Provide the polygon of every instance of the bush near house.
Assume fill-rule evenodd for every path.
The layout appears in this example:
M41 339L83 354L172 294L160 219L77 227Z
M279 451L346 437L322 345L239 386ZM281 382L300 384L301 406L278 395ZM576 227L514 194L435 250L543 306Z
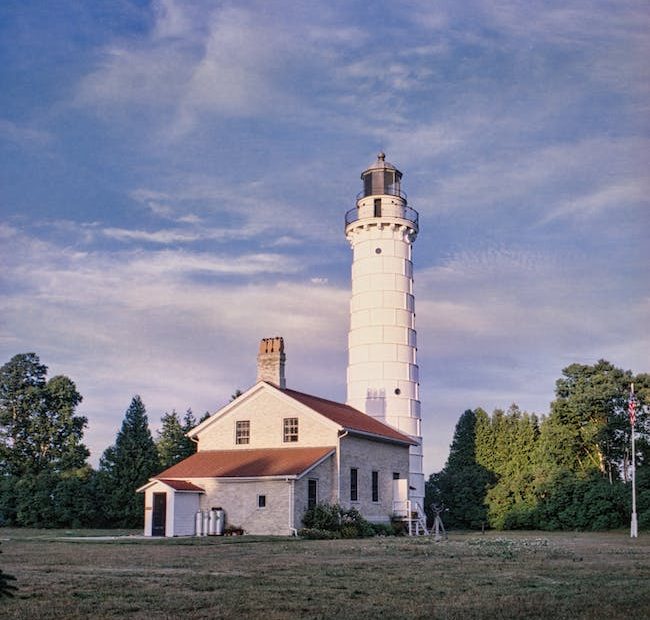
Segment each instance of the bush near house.
M300 537L312 539L330 539L343 538L347 539L371 537L379 535L393 534L392 527L382 524L375 525L367 521L356 508L344 509L339 505L322 502L305 512L303 519L304 528L298 531Z

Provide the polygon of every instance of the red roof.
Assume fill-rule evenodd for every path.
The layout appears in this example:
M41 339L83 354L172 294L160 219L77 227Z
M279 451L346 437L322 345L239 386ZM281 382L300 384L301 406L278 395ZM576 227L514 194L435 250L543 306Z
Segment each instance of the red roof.
M188 481L182 480L174 480L159 478L156 479L178 491L205 492L204 489L199 487Z
M289 389L281 389L282 392L338 424L346 430L370 434L376 436L413 445L418 445L412 438L375 418L347 405Z
M330 453L334 452L335 447L249 449L227 450L210 450L200 451L162 472L155 478L169 484L168 478L209 478L291 476L298 476L306 471Z

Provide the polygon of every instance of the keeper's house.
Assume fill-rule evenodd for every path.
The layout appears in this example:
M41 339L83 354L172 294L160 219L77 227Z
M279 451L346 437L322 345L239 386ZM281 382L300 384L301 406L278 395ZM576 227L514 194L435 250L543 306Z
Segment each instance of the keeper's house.
M288 535L302 527L302 518L307 508L323 501L357 508L367 520L387 523L395 513L395 506L404 505L408 498L409 448L417 442L379 420L349 406L285 388L284 367L285 359L283 338L262 339L258 360L258 383L193 429L188 435L197 443L197 453L162 472L138 490L145 493L145 536L172 536L205 533L206 527L196 514L225 514L225 524L243 528L246 533Z

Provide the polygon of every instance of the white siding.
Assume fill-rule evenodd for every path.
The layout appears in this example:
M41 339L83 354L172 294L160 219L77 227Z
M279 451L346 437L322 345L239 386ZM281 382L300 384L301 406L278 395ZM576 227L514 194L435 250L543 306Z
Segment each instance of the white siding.
M235 407L227 414L206 427L199 435L198 450L271 448L284 447L312 447L336 445L337 431L333 424L317 414L305 411L299 404L282 398L266 390L262 390L243 401L239 407ZM299 442L283 443L283 418L297 417L299 421ZM235 425L237 420L250 420L250 442L246 444L235 444Z

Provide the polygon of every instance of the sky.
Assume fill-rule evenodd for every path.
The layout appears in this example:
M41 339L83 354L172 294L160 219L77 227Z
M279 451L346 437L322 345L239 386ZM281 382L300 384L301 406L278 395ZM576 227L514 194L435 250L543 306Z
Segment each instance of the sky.
M53 375L69 375L84 398L77 412L89 419L84 438L95 463L115 438L133 395L143 397L154 436L165 411L212 412L255 383L258 340L277 335L285 338L287 387L345 401L351 253L344 235L344 217L361 189L360 175L382 149L404 175L402 187L421 221L413 256L426 475L443 467L457 420L467 408L506 408L512 403L529 412L546 415L563 367L605 359L632 372L650 372L649 202L650 186L650 12L646 1L404 0L400 2L308 1L95 0L91 2L4 0L0 5L0 364L20 353L35 352Z

